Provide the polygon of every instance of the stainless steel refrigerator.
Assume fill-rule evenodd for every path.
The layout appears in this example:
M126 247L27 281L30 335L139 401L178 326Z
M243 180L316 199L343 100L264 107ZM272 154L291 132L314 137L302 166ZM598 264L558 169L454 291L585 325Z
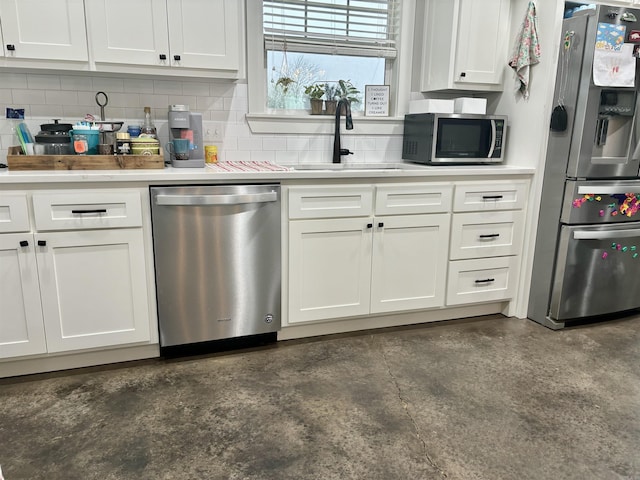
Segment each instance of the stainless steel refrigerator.
M579 10L564 20L554 99L554 113L551 120L533 268L528 315L530 319L554 329L580 322L605 319L626 314L640 307L640 181L638 172L640 164L640 124L638 120L638 71L636 57L640 43L640 10L600 5Z

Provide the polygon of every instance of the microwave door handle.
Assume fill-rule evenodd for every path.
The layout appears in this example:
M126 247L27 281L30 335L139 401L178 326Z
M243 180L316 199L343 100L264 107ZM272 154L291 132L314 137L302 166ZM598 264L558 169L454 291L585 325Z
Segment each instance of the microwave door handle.
M487 156L487 158L492 158L493 153L495 149L497 133L496 122L495 120L490 120L491 128L491 146Z
M640 229L629 229L627 230L611 230L589 231L575 231L572 237L576 240L604 240L620 238L640 237Z

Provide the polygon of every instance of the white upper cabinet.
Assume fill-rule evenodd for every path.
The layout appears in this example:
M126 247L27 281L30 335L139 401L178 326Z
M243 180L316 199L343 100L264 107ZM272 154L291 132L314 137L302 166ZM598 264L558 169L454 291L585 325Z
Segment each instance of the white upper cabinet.
M501 91L503 87L503 76L507 63L508 50L510 46L509 28L510 20L510 0L430 0L427 4L425 14L421 82L421 91L458 90L481 91Z
M180 70L218 71L234 73L240 69L240 50L242 29L240 24L242 3L235 0L141 0L92 0L86 4L89 39L92 58L98 71L121 70L123 65L129 66L129 72L149 72L149 67L155 67L155 73L179 74Z
M193 68L200 68L230 70L239 70L239 34L242 30L240 26L239 6L242 2L235 0L168 0L167 4L169 24L169 39L172 65ZM181 58L176 61L176 56Z
M4 60L3 65L9 66L17 64L26 59L87 62L88 58L83 0L49 0L45 2L37 0L0 0L0 21L2 25L2 33Z

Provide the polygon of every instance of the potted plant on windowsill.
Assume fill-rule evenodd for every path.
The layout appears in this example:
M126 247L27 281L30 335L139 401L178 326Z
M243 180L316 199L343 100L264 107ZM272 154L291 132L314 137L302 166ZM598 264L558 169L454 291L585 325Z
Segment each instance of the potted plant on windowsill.
M344 99L348 100L350 104L359 103L361 101L359 96L360 92L351 82L350 80L339 80L337 87L337 96L340 100ZM342 110L341 114L345 112Z
M310 97L311 113L313 115L317 115L322 114L323 108L323 102L322 98L325 94L325 90L322 86L317 84L314 84L306 87L304 93Z
M324 88L325 92L325 109L324 114L329 115L335 115L337 102L336 98L338 90L337 86L332 86L327 83Z

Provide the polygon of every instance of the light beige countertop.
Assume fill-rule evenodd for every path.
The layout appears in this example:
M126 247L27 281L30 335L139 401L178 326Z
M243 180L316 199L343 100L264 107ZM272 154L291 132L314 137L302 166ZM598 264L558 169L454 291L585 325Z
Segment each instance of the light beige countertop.
M0 170L0 184L8 185L12 184L101 183L125 183L129 182L154 184L171 183L206 183L255 181L320 180L324 181L334 179L345 180L359 178L409 180L413 178L438 177L447 177L475 179L479 176L526 175L535 174L535 168L504 165L476 165L428 166L406 163L396 164L367 164L365 169L358 168L334 170L332 164L320 164L293 166L306 169L299 170L293 169L286 171L243 171L221 172L208 167L202 168L182 168L166 167L162 169L136 170L54 170L20 171Z

